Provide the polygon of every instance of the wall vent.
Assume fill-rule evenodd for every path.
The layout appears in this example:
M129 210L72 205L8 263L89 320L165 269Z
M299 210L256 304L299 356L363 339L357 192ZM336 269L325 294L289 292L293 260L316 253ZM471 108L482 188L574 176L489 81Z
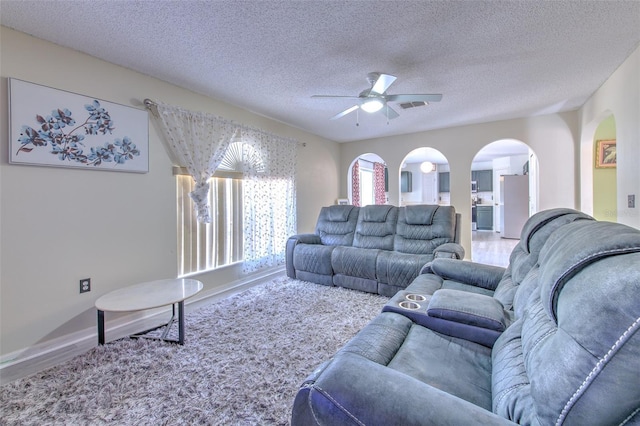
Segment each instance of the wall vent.
M414 102L400 103L401 108L406 109L423 106L425 106L428 104L422 101L418 101Z

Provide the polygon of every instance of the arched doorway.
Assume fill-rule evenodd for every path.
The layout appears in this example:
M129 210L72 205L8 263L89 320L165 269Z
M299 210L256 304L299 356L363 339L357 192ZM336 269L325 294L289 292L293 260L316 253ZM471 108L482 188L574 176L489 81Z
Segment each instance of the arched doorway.
M614 115L609 115L601 121L595 131L593 139L593 156L594 160L592 168L593 176L593 216L598 220L617 222L617 170L616 165L617 161L616 138L616 125Z
M518 240L522 226L528 217L537 211L538 162L534 152L523 142L513 139L504 139L487 144L474 157L470 173L472 184L471 206L472 214L472 261L503 266L508 265L508 257Z
M404 159L399 172L400 176L400 205L425 204L434 204L449 205L449 163L445 156L439 151L435 149L427 147L421 147L410 152Z
M359 156L353 160L349 168L347 181L350 182L347 189L348 199L349 203L358 206L364 206L374 204L384 204L388 203L388 172L386 164L382 158L376 154L372 153L367 153Z

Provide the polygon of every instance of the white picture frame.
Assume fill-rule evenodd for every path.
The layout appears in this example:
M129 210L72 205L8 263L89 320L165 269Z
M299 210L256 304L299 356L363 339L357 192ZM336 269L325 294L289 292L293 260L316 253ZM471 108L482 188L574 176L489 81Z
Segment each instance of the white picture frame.
M9 77L8 81L10 124L9 163L14 164L144 173L149 172L149 120L148 111L33 83Z

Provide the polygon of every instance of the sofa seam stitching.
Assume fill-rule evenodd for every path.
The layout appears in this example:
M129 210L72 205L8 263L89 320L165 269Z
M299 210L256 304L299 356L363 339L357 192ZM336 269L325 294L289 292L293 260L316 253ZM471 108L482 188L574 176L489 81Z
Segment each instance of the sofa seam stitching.
M531 383L519 383L521 384L513 385L505 389L501 392L501 395L496 402L496 409L501 404L502 400L504 400L507 396L509 394L514 390L521 387L529 385Z
M614 343L606 354L599 360L566 403L557 419L555 424L558 425L562 424L568 413L578 399L584 392L587 387L602 370L609 361L613 353L620 349L631 333L632 330L637 329L640 324L640 317L638 317L620 336Z
M314 384L314 388L328 399L337 406L351 418L361 426L365 426L365 424L363 423L348 410L336 400L326 391L322 388ZM315 417L317 422L317 419L314 412L314 416Z

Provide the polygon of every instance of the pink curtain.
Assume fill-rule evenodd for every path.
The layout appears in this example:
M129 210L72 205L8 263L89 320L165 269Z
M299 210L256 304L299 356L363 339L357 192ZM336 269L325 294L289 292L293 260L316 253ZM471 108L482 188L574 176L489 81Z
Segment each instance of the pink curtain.
M379 163L375 162L374 165L374 184L375 204L379 205L386 204L385 183L385 175L384 171L385 167L383 163Z
M359 167L359 163L357 160L352 167L352 205L356 206L360 206L360 182Z

